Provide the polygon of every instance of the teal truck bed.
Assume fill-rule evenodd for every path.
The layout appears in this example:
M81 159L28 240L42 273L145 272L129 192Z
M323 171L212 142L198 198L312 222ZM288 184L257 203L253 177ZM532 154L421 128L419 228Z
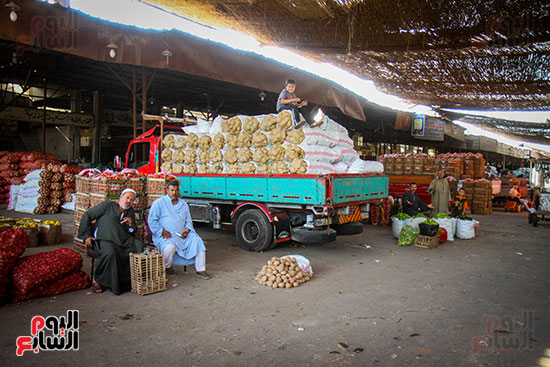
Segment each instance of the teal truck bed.
M375 174L338 174L316 175L241 175L207 174L198 175L176 174L181 183L181 193L183 197L195 199L234 201L240 202L247 201L276 204L329 205L335 207L352 204L357 204L387 197L389 180L387 176Z

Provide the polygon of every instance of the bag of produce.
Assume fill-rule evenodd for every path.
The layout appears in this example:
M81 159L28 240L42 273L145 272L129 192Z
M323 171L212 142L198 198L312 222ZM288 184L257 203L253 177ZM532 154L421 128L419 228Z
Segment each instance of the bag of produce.
M410 216L404 213L398 213L398 214L392 217L392 231L394 238L398 239L402 229L405 224L410 220Z
M414 228L407 224L408 225L404 225L399 236L398 243L399 246L409 246L413 244L416 238L416 237L419 233L419 231L414 229Z
M473 239L475 236L475 231L474 227L475 225L475 221L470 217L465 217L467 216L457 220L456 236L461 239Z
M420 233L421 234L425 236L428 236L432 237L436 235L439 228L439 224L436 222L430 219L429 219L419 223L419 227Z
M419 224L427 220L428 219L426 216L422 215L418 215L416 216L411 218L407 223L407 224L417 231L419 231Z
M16 264L18 259L25 251L29 244L29 235L22 229L10 228L0 233L0 305L4 302L6 287L8 280L8 276Z
M439 242L440 244L444 243L447 239L447 231L443 228L440 227L438 230L438 234L440 235L440 239Z
M443 213L440 213L435 216L434 216L433 220L438 223L440 228L444 228L446 230L447 236L447 240L452 241L454 241L454 237L455 227L453 219L451 218L447 215Z

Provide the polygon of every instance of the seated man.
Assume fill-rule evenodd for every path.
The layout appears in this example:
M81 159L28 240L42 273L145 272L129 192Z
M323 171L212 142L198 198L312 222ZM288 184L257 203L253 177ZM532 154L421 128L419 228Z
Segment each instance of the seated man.
M427 205L420 200L416 191L417 189L417 183L410 183L409 190L404 193L402 199L403 212L411 216L415 216L420 212L425 212L429 209L434 209L435 207L431 204Z
M135 191L131 189L125 189L117 202L105 201L87 210L84 214L80 224L78 238L82 239L88 247L94 246L94 250L98 251L100 255L98 259L93 276L93 292L100 293L109 287L116 296L131 289L129 254L142 252L144 247L143 243L134 237L135 214L132 205L136 197ZM94 226L92 221L97 221Z
M514 185L510 191L509 193L509 197L508 199L517 203L520 207L524 207L527 211L532 211L528 204L527 200L526 199L522 199L521 196L518 185Z
M153 243L162 253L165 259L167 271L173 273L172 265L189 265L195 263L196 275L203 279L210 279L205 266L206 259L205 254L206 249L202 240L196 232L195 232L187 203L179 197L180 190L179 185L179 181L168 181L166 188L167 195L161 197L153 202L148 217L148 223L153 236Z

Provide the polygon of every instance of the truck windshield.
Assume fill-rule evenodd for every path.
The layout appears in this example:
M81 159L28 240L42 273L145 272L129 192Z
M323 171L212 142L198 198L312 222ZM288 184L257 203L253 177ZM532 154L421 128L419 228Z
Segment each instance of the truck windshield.
M135 143L130 146L128 161L128 168L138 169L149 164L149 156L150 142L141 142L139 143Z

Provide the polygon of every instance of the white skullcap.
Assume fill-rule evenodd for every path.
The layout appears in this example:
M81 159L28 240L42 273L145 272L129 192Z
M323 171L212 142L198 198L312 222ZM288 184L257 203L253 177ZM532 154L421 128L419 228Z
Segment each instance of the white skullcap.
M124 194L130 192L137 196L136 192L132 189L131 188L127 188L122 191L120 196L122 197Z

